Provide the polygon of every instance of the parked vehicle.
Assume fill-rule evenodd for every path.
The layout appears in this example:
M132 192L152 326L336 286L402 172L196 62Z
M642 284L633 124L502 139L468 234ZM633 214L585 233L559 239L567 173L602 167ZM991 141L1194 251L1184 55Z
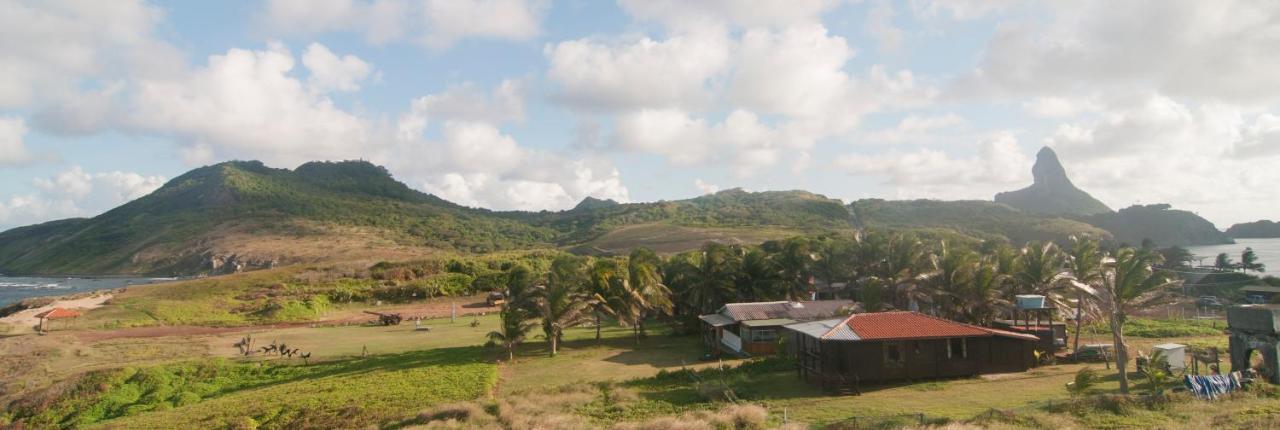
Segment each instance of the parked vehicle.
M505 297L504 293L495 291L487 294L486 300L486 304L491 307L495 306L499 306L505 302Z
M1196 305L1202 307L1219 307L1224 306L1225 302L1215 296L1207 295L1205 296L1200 296L1196 301Z
M1261 295L1256 294L1252 294L1247 296L1245 302L1251 304L1267 304L1267 299Z
M1105 362L1111 360L1114 355L1114 348L1112 344L1088 344L1082 346L1071 355L1072 359L1077 362Z

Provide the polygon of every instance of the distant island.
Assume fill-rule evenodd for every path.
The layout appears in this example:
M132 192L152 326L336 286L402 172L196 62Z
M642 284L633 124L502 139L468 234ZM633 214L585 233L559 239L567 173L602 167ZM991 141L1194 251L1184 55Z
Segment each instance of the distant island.
M1261 220L1253 222L1236 224L1225 231L1227 235L1234 238L1280 238L1280 222L1276 222L1269 220Z

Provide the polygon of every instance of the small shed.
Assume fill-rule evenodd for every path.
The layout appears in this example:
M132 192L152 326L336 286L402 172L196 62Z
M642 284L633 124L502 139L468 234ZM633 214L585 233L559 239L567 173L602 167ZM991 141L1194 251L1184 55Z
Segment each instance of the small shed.
M53 320L77 318L82 315L78 311L61 308L54 308L34 315L40 320L38 328L41 331L46 331L50 329Z
M1153 355L1157 352L1162 353L1168 362L1170 369L1177 371L1185 369L1186 363L1186 345L1174 343L1157 344L1153 348Z

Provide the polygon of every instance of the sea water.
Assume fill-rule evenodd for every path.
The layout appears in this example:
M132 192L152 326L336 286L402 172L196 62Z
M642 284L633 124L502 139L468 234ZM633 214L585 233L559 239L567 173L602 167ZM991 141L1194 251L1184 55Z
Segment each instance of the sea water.
M1193 260L1193 264L1212 266L1217 255L1221 253L1227 253L1233 262L1240 263L1241 255L1246 248L1252 248L1258 258L1257 262L1265 265L1267 270L1264 274L1271 274L1280 273L1280 238L1270 238L1268 239L1236 239L1236 244L1200 246L1186 247L1198 260Z
M61 278L39 277L14 277L0 276L0 307L32 297L49 296L59 296L91 291L113 289L137 285L168 281L173 278L137 278L115 277L69 277Z

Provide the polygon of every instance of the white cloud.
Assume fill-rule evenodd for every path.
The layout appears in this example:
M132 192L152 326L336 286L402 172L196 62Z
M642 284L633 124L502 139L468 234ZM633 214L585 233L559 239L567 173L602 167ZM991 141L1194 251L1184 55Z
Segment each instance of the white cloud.
M930 143L942 140L954 139L955 130L969 124L964 118L954 113L927 116L915 114L909 114L893 127L879 130L870 131L857 138L857 140L873 143L902 143L906 142L921 143Z
M79 165L47 178L38 178L33 181L37 192L25 195L12 196L5 200L0 200L0 230L16 226L63 218L93 216L119 205L148 194L163 185L165 178L158 176L144 176L136 173L116 171L92 173L84 171Z
M24 144L24 137L28 131L24 119L18 118L0 117L0 166L24 164L31 161L34 158Z
M292 73L296 61L283 46L273 45L270 49L261 51L233 49L222 55L210 56L205 66L193 70L179 79L139 81L128 103L127 129L175 137L188 149L188 161L198 163L230 158L257 158L272 164L293 165L316 159L355 159L369 156L371 129L365 120L338 108L324 94L313 91Z
M401 0L271 0L258 17L260 31L272 36L311 35L329 32L360 32L369 43L377 45L412 37L434 49L445 49L463 39L478 38L513 40L528 40L540 35L541 21L549 4L543 0L479 0L469 1L437 0L411 1Z
M870 10L867 15L866 22L867 32L878 42L880 51L885 52L897 52L901 47L905 36L903 30L897 27L893 21L896 14L891 3L886 0L879 0Z
M1018 4L1019 0L912 0L911 5L913 10L917 16L927 18L939 18L944 17L959 20L970 20L979 18L1008 9Z
M110 2L59 1L39 2L8 1L0 3L0 70L4 71L4 79L0 79L0 108L16 108L42 105L75 98L82 79L91 77L105 79L129 75L159 75L170 72L180 65L180 55L170 46L154 38L151 33L163 16L161 11L138 0L123 0Z
M437 48L446 47L463 38L488 38L514 40L528 40L540 34L540 22L548 6L544 0L480 0L466 1L444 0L426 0L423 12L426 30L425 44Z
M658 21L677 31L681 31L710 26L731 25L746 27L780 27L817 21L822 13L836 6L840 2L831 0L755 0L749 6L733 0L619 0L620 5L632 15L640 19Z
M619 116L613 139L614 146L626 150L661 154L674 163L684 165L716 163L731 166L737 175L745 176L763 167L773 165L779 158L778 132L762 123L755 113L743 110L734 110L721 123L709 124L678 109L650 110L646 109Z
M560 87L559 98L573 105L590 109L667 108L704 106L710 101L711 95L706 87L708 80L722 72L729 63L729 39L720 31L704 30L687 33L659 41L647 37L613 42L589 39L570 40L547 46L544 51L550 62L548 77Z
M1077 185L1116 208L1138 203L1173 203L1177 208L1194 211L1224 227L1236 222L1249 221L1258 214L1280 212L1280 203L1273 199L1260 197L1270 185L1280 181L1280 172L1272 168L1268 158L1280 155L1274 148L1277 125L1274 115L1221 104L1207 104L1194 107L1159 94L1108 100L1103 107L1105 112L1095 119L1081 120L1063 124L1046 140L1060 155Z
M1083 113L1097 111L1099 107L1097 102L1091 98L1067 97L1059 97L1047 96L1034 98L1022 104L1023 108L1034 117L1043 118L1069 118Z
M713 194L719 191L720 187L717 185L704 182L701 178L697 178L694 182L695 188L704 195L709 194Z
M977 154L969 157L954 157L941 150L924 148L909 152L895 150L873 155L847 154L837 157L834 166L851 175L883 177L896 198L977 199L988 200L995 192L1007 190L1011 187L1029 181L1032 160L1020 147L1015 136L1009 132L995 132L978 143Z
M354 55L337 56L326 47L318 43L312 43L307 48L302 57L302 62L310 74L308 84L312 90L321 93L333 91L354 91L360 89L360 82L369 77L373 70L370 65Z
M1280 4L1266 0L1178 1L1157 0L1116 2L1099 0L1051 4L1049 12L1024 21L1001 24L989 44L977 70L969 78L958 81L956 91L981 94L1062 96L1076 94L1106 93L1114 90L1158 92L1174 98L1193 97L1203 101L1223 101L1237 103L1267 103L1280 95L1280 57L1271 54L1280 42L1280 32L1274 24L1280 17Z
M410 136L421 134L429 119L444 120L460 120L477 121L497 124L524 120L524 81L507 79L501 82L486 95L483 89L470 81L450 87L444 93L428 95L412 100L410 111L402 117L401 124L411 128L401 129Z

